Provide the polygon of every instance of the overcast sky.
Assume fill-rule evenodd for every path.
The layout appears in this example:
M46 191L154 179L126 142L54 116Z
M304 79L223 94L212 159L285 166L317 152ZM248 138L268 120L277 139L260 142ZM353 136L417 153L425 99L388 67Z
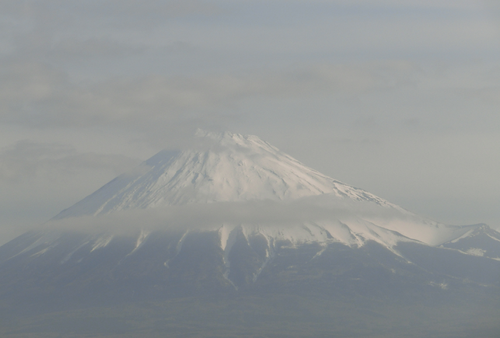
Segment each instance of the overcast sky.
M1 0L0 5L0 244L28 229L42 223L163 148L181 148L198 129L225 130L259 136L308 165L336 179L371 192L412 211L448 224L470 224L483 222L500 227L500 6L494 1L452 0L265 0L176 1L136 0Z

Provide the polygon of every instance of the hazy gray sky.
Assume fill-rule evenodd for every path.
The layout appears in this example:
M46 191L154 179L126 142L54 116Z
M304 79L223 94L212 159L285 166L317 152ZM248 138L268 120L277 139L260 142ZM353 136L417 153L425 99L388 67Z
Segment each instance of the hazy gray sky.
M198 127L258 135L307 165L344 182L369 191L403 207L442 222L453 224L487 223L500 227L500 6L494 1L453 0L363 0L253 1L57 0L2 0L0 10L0 243L49 218L161 149L182 147Z

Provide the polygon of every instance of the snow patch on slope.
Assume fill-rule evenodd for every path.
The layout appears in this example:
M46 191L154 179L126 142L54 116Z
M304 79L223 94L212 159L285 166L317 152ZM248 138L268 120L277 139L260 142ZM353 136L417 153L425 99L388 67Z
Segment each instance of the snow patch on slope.
M90 252L92 252L98 249L106 247L111 241L114 237L113 235L109 234L104 234L96 239L94 243Z
M190 231L188 229L181 237L178 242L176 246L176 255L177 255L181 252L183 244L186 238Z
M50 246L61 237L62 233L55 231L48 231L50 232L46 232L41 236L34 242L23 250L10 258L11 259L17 256L30 251L38 247L39 246L46 245Z

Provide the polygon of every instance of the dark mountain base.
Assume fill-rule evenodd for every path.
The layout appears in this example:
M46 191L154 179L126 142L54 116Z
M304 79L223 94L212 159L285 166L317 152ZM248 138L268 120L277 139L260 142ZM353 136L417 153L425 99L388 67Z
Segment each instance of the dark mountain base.
M376 298L308 295L270 294L256 296L248 295L228 296L216 299L212 297L188 297L155 302L140 302L48 312L38 311L27 316L3 307L0 322L0 337L76 337L143 337L147 338L160 337L365 337L388 338L392 337L487 338L500 337L500 288L488 289L469 288L461 291L443 291L438 295L427 293L415 294L410 299L383 297Z
M134 252L135 239L119 236L104 247L93 249L87 236L74 233L64 234L57 242L44 244L23 252L18 247L30 247L32 242L44 234L24 235L0 248L0 257L6 257L0 264L0 302L33 306L37 304L61 306L72 304L84 304L91 306L121 302L155 301L194 296L215 295L219 296L248 294L256 295L282 293L307 295L312 294L352 297L410 297L414 294L435 294L442 290L457 291L469 287L500 287L500 261L488 258L466 255L456 250L432 247L414 243L401 243L395 247L398 253L389 250L376 242L368 241L360 248L351 248L340 243L330 243L327 247L314 243L292 246L287 242L276 242L272 249L273 254L266 258L266 250L272 251L260 236L237 237L227 257L221 247L217 232L203 232L186 235L180 247L181 233L158 232ZM229 267L225 265L224 260L229 260Z
M363 337L500 338L500 260L468 255L455 249L431 247L415 243L401 243L392 251L373 241L367 241L363 247L352 248L336 242L325 246L314 243L292 246L286 242L276 242L269 260L265 254L269 248L260 237L244 236L235 239L233 247L226 258L215 232L199 232L185 236L181 249L179 244L182 234L157 233L135 252L135 240L120 236L105 246L93 249L82 235L67 233L57 242L44 244L28 250L37 236L28 234L3 247L0 251L5 259L0 264L0 337L146 337ZM230 263L229 270L223 261L227 258Z

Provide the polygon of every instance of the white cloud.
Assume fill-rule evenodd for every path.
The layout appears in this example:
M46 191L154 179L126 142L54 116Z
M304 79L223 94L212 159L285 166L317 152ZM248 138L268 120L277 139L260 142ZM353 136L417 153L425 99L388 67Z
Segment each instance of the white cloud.
M211 116L212 111L231 111L243 100L254 98L266 98L281 99L335 94L354 95L369 91L413 84L419 68L414 64L402 61L375 63L371 64L319 65L286 71L268 71L258 70L250 73L236 74L223 74L195 77L172 77L150 76L141 78L113 79L94 84L84 84L72 83L59 71L41 64L27 63L16 63L4 66L2 70L3 76L0 82L0 118L3 123L11 123L40 128L66 127L85 128L93 126L126 127L130 128L153 125L158 122L173 123L198 117Z
M9 182L26 185L31 185L38 180L48 180L54 183L72 176L77 172L88 170L110 170L114 175L118 175L122 173L127 169L138 164L138 160L122 155L108 155L92 153L80 153L70 146L57 144L42 144L27 140L25 140L3 149L0 153L0 180L4 183Z
M133 234L141 229L153 231L163 229L215 229L226 223L271 226L299 226L305 223L329 220L370 217L374 215L387 218L399 217L401 219L413 217L391 209L381 207L373 203L357 201L350 201L334 195L327 194L293 201L274 201L220 202L204 204L193 204L159 208L124 210L98 216L85 216L51 220L44 224L42 228L88 232L113 232L121 234Z
M471 0L408 0L404 1L392 0L379 0L375 1L365 0L330 0L332 1L325 0L328 2L345 5L353 5L358 6L360 5L378 7L407 8L415 8L431 10L432 9L458 9L463 10L472 9L476 9L481 6L480 2Z
M48 52L47 51L48 57L60 59L68 59L72 60L85 59L97 57L113 58L126 56L131 54L144 52L145 46L128 45L107 39L98 39L92 38L84 40L66 38L51 46Z

